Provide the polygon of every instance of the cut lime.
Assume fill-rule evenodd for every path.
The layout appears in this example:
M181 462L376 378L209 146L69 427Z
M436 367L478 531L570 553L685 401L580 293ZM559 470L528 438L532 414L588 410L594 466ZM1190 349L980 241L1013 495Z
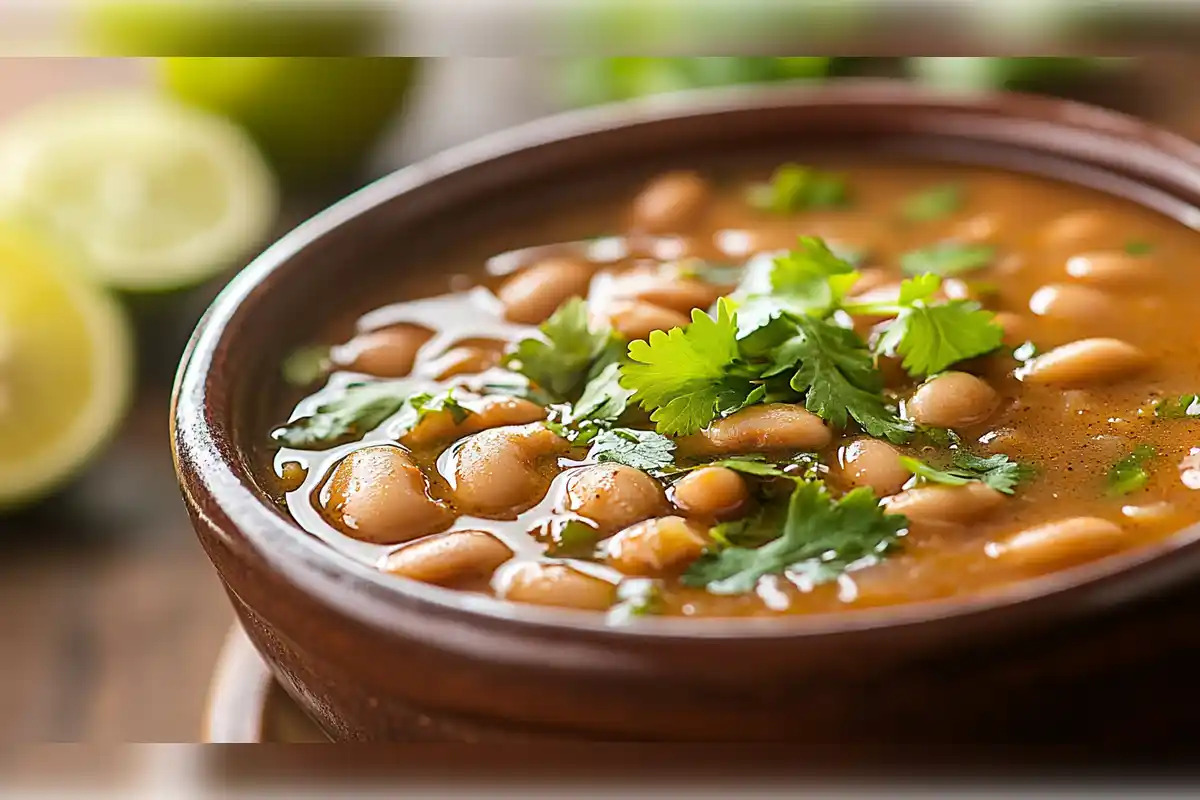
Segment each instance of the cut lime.
M35 500L69 477L100 447L119 424L129 396L133 366L130 330L119 306L105 292L59 262L45 245L11 228L0 228L0 465L0 509Z
M152 291L181 288L195 284L234 264L268 236L278 207L274 178L248 137L230 122L169 101L133 94L72 96L36 107L0 128L0 215L16 217L47 233L100 282L128 291Z

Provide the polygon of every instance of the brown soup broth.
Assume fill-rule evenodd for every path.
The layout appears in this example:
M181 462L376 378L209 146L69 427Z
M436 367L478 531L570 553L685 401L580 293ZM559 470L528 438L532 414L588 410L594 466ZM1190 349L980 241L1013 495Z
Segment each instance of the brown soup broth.
M781 574L763 577L754 591L729 597L679 583L682 563L647 576L662 581L657 614L723 616L822 612L973 594L1161 539L1200 519L1200 419L1156 417L1153 403L1200 391L1200 316L1194 309L1200 274L1190 263L1199 241L1194 230L1135 204L1065 183L984 168L904 163L836 164L826 165L844 177L852 198L847 207L771 214L747 203L747 187L770 178L770 169L710 183L705 200L685 224L650 233L638 229L633 186L620 200L563 210L560 217L474 237L470 252L398 278L392 302L364 315L353 326L333 324L324 338L344 364L354 361L354 333L410 325L424 337L408 380L415 391L436 392L454 384L474 388L508 374L497 362L502 350L536 330L536 323L510 321L496 291L517 272L550 259L567 259L592 271L588 303L602 308L611 275L693 257L738 268L754 255L793 248L798 235L810 235L862 256L859 269L874 282L896 283L903 254L947 240L990 245L995 252L987 266L946 279L1013 323L1015 328L999 351L951 367L984 378L1000 399L985 420L955 427L964 446L979 455L1002 453L1037 470L994 510L962 524L912 524L892 555L815 587ZM563 512L564 487L586 458L587 447L569 448L534 468L549 488L522 511L483 515L460 512L446 474L458 442L454 438L405 447L447 520L437 531L479 530L493 534L512 550L512 560L494 573L471 571L437 582L467 591L490 592L519 561L543 562L554 524L573 516ZM331 474L346 455L372 445L395 444L393 417L360 439L321 450L279 449L269 481L298 525L342 552L371 564L410 544L403 529L387 544L363 540L342 515L329 509ZM1042 353L1073 341L1098 337L1118 339L1143 352L1149 365L1129 378L1067 386L1023 382L1013 348L1028 340ZM998 543L1022 531L1072 517L1100 518L1120 526L1120 541L1097 551L1085 546L1054 558L1010 561L996 557ZM278 414L279 420L306 417L353 383L387 379L346 368L335 368L324 387ZM952 182L960 190L961 204L932 219L911 221L900 211L915 193ZM1122 494L1112 492L1109 471L1139 445L1151 449L1145 485ZM835 430L832 443L819 451L827 484L836 497L848 488L839 465L839 449L862 433ZM614 584L626 576L602 558L564 558L577 571ZM889 389L903 402L920 380L887 372ZM929 444L918 441L897 448L920 459L930 458ZM470 364L445 354L463 345L476 351ZM690 518L704 529L717 521L702 514ZM500 242L523 242L523 248L503 250ZM681 513L665 506L655 516Z

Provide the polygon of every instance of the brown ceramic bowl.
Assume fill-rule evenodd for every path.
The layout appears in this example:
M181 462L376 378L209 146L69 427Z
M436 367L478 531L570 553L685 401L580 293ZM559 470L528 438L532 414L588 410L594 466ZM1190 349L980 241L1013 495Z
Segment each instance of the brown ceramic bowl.
M609 629L600 615L512 604L388 577L338 554L293 524L259 487L250 465L268 424L261 410L261 376L273 373L282 354L317 328L298 324L297 309L317 309L358 276L416 266L472 226L502 224L506 212L535 213L614 171L642 172L775 149L798 159L817 149L985 164L1072 181L1126 197L1193 226L1200 224L1200 147L1134 119L1078 104L1027 96L944 97L902 84L871 82L812 88L708 92L558 116L480 140L387 176L305 223L268 250L229 285L203 320L186 354L174 397L173 438L178 474L194 525L252 641L290 692L334 739L577 737L620 739L805 739L828 744L861 737L865 725L882 742L908 731L916 714L928 738L972 721L956 711L974 673L960 671L957 685L939 665L979 652L1005 651L1014 636L1079 629L1080 617L1122 605L1193 576L1200 570L1200 530L1188 529L1169 541L976 598L816 616L746 620L648 619L634 628Z

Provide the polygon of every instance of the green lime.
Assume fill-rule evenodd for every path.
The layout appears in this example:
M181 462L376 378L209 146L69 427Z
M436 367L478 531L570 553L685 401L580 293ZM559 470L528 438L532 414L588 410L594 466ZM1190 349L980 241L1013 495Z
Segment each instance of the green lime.
M171 58L161 61L160 79L169 93L181 101L219 113L243 125L286 179L318 182L359 167L402 106L414 77L417 59L405 58Z
M14 228L0 228L0 375L0 507L7 508L37 499L72 475L101 446L120 424L130 392L133 364L128 323L114 299L63 264L47 245Z
M133 94L67 96L32 109L0 127L0 215L14 216L48 234L101 283L128 291L154 291L181 288L198 283L241 260L270 234L277 208L277 191L272 174L250 140L233 123L169 101Z
M213 56L352 55L373 50L388 30L391 15L380 3L361 0L342 0L336 3L303 3L249 2L245 0L206 0L202 2L162 2L158 0L99 0L77 4L75 20L81 43L104 55L133 55Z

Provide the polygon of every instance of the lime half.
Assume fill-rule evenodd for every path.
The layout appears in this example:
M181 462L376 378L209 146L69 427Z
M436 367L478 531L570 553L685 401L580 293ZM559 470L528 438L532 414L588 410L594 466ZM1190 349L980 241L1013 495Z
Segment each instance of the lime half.
M108 294L59 262L43 244L11 228L0 228L0 469L0 509L35 500L73 474L100 447L119 424L129 398L133 366L130 330L119 306Z
M140 95L115 94L67 97L35 108L0 127L0 215L19 218L45 232L103 284L128 291L156 291L189 287L236 263L269 236L278 204L274 178L248 137L232 123L174 102Z

